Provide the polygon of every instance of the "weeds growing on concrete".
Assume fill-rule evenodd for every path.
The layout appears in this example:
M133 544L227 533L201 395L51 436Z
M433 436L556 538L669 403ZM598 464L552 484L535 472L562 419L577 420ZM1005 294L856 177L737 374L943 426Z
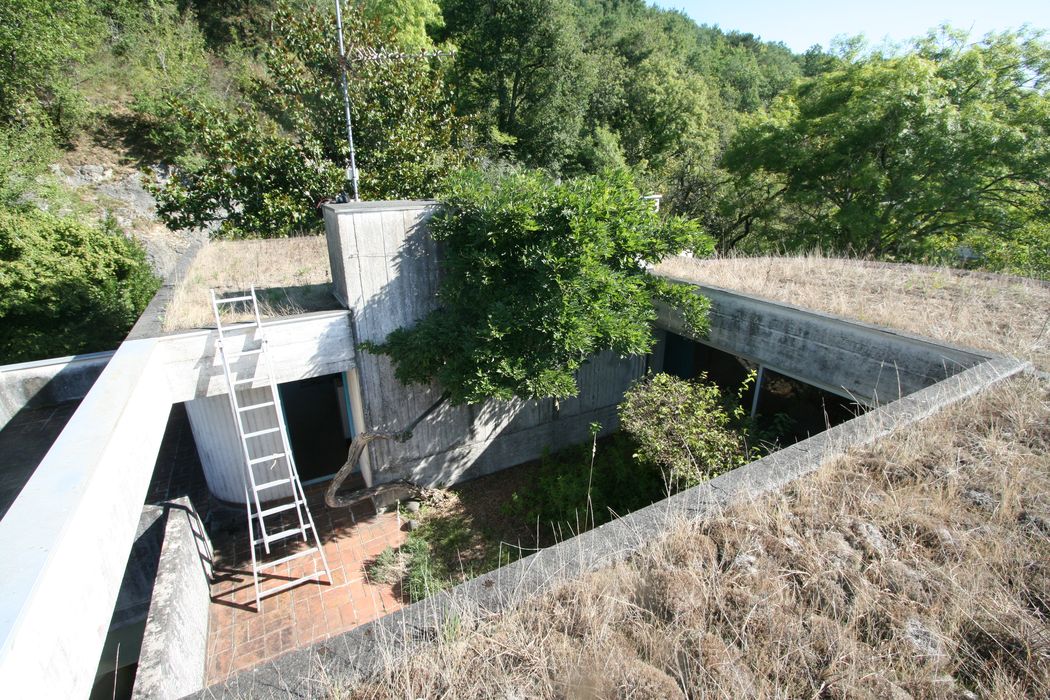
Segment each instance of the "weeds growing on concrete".
M818 254L780 257L727 257L711 259L670 258L657 265L655 273L698 283L712 285L831 314L910 332L926 337L1030 360L1043 370L1050 369L1050 284L1037 280L920 266L887 264L826 257Z
M331 293L331 277L325 236L305 236L289 238L208 242L201 248L183 279L179 281L173 298L166 310L163 326L165 331L215 326L209 298L210 288L222 293L246 290L255 284L259 298L261 314L267 317L290 315L312 310L335 308L337 303ZM245 319L230 317L231 321Z
M1026 375L963 402L870 447L858 450L780 492L735 505L704 521L678 523L659 541L619 565L582 576L494 618L464 616L439 641L404 652L387 648L378 677L350 686L331 685L333 695L356 698L449 697L869 697L994 698L1047 697L1050 686L1050 387Z

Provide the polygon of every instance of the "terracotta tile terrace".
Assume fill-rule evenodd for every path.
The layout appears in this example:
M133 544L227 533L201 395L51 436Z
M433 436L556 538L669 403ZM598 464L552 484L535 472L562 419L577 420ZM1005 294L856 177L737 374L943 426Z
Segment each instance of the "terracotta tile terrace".
M225 681L230 675L250 668L293 650L344 632L401 608L404 602L389 585L371 583L365 570L366 564L388 546L399 547L407 536L396 512L377 514L369 502L352 509L331 510L323 503L323 484L307 490L307 497L332 573L330 583L323 575L323 568L318 557L305 557L280 565L259 578L262 590L316 571L322 572L320 578L263 598L261 608L257 611L246 531L215 543L215 579L211 587L212 600L210 612L206 685ZM274 559L283 556L275 550Z

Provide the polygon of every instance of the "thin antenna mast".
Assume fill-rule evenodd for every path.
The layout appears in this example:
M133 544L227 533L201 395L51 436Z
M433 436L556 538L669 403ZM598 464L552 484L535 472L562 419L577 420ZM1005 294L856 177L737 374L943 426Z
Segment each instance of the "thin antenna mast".
M346 173L346 180L352 182L353 201L360 201L359 190L358 171L356 161L348 84L348 61L346 49L344 45L341 5L340 0L335 0L339 55L347 132L347 139L349 146L349 162ZM456 54L452 51L422 49L417 53L412 53L379 48L353 47L351 61L380 63L413 60L428 60L432 58L452 57Z
M338 42L345 116L349 149L349 162L346 179L352 183L353 201L360 201L359 193L358 170L357 172L348 86L347 65L344 43L341 4L340 0L335 0L336 15Z

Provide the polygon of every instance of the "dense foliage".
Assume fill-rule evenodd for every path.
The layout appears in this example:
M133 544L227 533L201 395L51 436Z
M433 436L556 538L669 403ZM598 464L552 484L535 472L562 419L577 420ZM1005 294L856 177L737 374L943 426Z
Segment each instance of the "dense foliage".
M181 104L175 117L190 126L200 163L183 169L160 194L160 213L173 228L193 228L219 221L219 235L239 237L298 235L321 226L317 206L347 187L344 169L349 160L341 93L335 88L339 62L333 50L331 17L280 1L274 10L271 35L259 59L262 69L243 86L249 101L232 110ZM386 62L353 61L349 70L361 195L367 199L419 198L433 195L435 184L465 161L458 143L466 134L466 122L454 115L437 66L417 60ZM394 44L394 38L351 6L343 15L350 46L380 47Z
M107 349L120 342L159 286L140 247L108 226L94 226L32 210L0 209L0 326L0 364Z
M636 382L627 392L619 410L622 429L638 442L637 456L644 462L658 465L664 472L669 483L677 487L693 485L746 464L751 458L742 426L745 415L739 404L725 398L721 390L703 374L692 380L684 380L665 373L648 374Z
M972 44L962 36L949 33L929 36L909 52L844 60L834 69L802 82L776 100L769 110L747 120L732 139L724 159L738 197L730 202L730 219L720 232L722 240L752 248L821 249L895 260L949 259L964 251L988 267L1039 275L1050 274L1050 96L1046 93L1050 48L1032 33L997 35Z
M609 438L599 441L594 447L588 442L543 457L534 482L527 488L513 494L504 507L507 515L535 527L538 522L541 541L560 541L582 530L599 525L668 496L668 483L662 478L659 470L639 463L636 457L637 443L627 435L618 432Z
M371 345L370 350L390 355L396 366L396 375L404 384L438 382L455 402L478 402L487 398L563 398L577 394L575 371L596 353L609 349L623 355L646 353L652 346L651 322L655 320L654 299L664 299L681 307L698 329L706 323L706 300L679 286L648 274L644 264L685 249L708 253L713 244L687 220L659 216L641 196L626 173L615 172L558 183L536 172L493 178L470 171L453 180L443 198L446 207L431 220L431 234L444 248L444 272L439 295L440 307L410 328L394 330L382 345Z

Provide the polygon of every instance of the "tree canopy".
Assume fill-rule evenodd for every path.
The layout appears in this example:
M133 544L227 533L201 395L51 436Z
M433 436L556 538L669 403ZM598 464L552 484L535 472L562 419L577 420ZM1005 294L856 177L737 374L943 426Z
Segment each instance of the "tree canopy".
M1031 33L994 35L973 44L953 32L929 36L906 54L871 56L841 63L836 69L803 81L776 100L768 111L746 121L731 140L724 163L739 191L751 192L751 231L742 231L743 222L733 222L750 246L814 247L890 259L922 259L966 245L980 253L994 250L996 241L1013 241L1021 247L1050 245L1050 98L1046 92L1050 54L1047 44Z
M623 171L558 183L534 171L494 179L474 170L454 179L443 196L444 209L431 220L431 234L444 248L443 275L439 293L440 307L410 328L394 330L383 343L365 348L391 356L397 376L404 384L438 382L455 403L475 403L488 398L565 398L578 393L574 372L593 355L607 349L626 355L648 353L653 343L651 324L655 319L654 299L665 299L679 306L698 329L706 326L706 301L686 288L647 274L645 265L686 248L709 253L714 244L686 219L659 216Z

